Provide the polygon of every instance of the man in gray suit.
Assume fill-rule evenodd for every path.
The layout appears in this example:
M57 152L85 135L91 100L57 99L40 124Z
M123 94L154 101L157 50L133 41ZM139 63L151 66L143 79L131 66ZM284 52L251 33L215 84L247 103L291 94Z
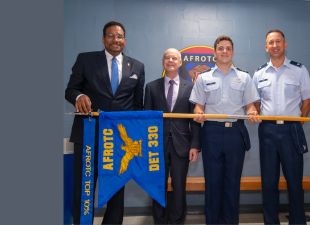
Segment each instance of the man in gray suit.
M186 194L185 189L187 172L188 172L189 161L193 162L197 160L199 152L200 144L199 138L200 124L197 123L190 119L164 119L164 143L165 161L166 183L170 172L172 182L173 192L168 194L167 199L167 207L163 209L157 202L153 201L153 216L155 224L183 224L185 220L186 210ZM156 80L146 85L144 107L147 110L160 110L164 112L181 113L193 113L193 106L189 101L189 99L193 85L191 82L185 80L180 77L178 71L182 63L181 58L181 54L177 49L169 48L164 52L163 59L163 66L165 70L165 77Z
M75 106L77 112L86 113L99 110L108 111L141 110L143 105L143 89L145 78L144 65L140 62L123 54L122 51L126 44L125 33L125 27L120 23L112 21L104 26L102 39L105 49L102 51L82 53L78 55L77 59L73 67L69 82L65 92L65 98ZM83 121L81 116L76 116L73 123L70 141L74 143L74 177L73 220L74 224L80 224L80 210L82 177ZM102 224L122 224L124 207L124 187L116 193L108 203ZM97 143L95 149L95 169L97 162ZM97 170L95 170L95 175L94 179L96 182L97 174ZM96 134L96 144L98 138Z

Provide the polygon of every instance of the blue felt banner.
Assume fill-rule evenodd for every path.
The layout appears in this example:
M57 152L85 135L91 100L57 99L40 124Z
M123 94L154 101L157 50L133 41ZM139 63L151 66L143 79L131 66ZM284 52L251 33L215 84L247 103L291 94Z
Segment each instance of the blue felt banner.
M162 112L156 111L128 111L124 112L101 112L99 116L98 176L98 208L103 207L111 197L127 183L131 179L135 180L153 199L163 206L165 206L165 176L163 144L163 118Z
M83 151L83 156L82 183L81 203L80 224L93 224L93 211L94 189L94 158L95 150L94 152L95 136L95 131L96 119L86 118L84 120L84 128Z

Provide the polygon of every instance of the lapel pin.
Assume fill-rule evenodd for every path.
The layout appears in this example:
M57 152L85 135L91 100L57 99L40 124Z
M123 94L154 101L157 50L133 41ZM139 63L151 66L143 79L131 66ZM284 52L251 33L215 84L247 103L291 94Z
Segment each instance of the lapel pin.
M128 67L130 67L130 63L129 62L127 63Z

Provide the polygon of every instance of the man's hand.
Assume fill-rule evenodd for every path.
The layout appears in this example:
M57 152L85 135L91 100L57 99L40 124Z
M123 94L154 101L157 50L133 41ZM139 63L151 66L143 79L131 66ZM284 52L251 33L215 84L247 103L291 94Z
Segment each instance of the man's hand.
M258 118L257 119L258 113L257 111L251 111L246 114L249 116L248 121L249 121L253 123L260 123L263 121L261 120Z
M189 154L189 158L190 162L196 162L198 158L199 154L199 150L195 148L191 148Z
M248 120L249 121L253 123L258 123L263 122L258 118L256 117L259 115L256 107L254 103L251 103L247 105L246 108L246 112L249 117Z
M75 105L76 111L82 113L87 114L91 112L92 112L91 104L92 104L89 97L86 95L81 95L76 101Z
M193 120L199 123L203 123L206 119L205 120L203 113L204 115L204 106L203 106L199 104L195 104L194 113L196 114Z

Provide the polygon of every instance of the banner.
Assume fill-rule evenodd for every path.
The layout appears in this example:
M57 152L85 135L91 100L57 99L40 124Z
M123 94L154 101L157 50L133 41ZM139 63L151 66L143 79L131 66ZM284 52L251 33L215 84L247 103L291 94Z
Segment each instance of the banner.
M95 130L96 120L89 118L85 118L83 122L84 122L83 148L83 153L82 157L83 163L82 175L81 198L80 220L80 224L93 224L93 217L94 183L94 157Z
M99 116L98 177L98 208L103 207L114 194L118 191L131 179L132 179L155 200L160 204L165 207L165 176L163 144L163 117L162 112L156 111L126 111L122 112L101 112Z

